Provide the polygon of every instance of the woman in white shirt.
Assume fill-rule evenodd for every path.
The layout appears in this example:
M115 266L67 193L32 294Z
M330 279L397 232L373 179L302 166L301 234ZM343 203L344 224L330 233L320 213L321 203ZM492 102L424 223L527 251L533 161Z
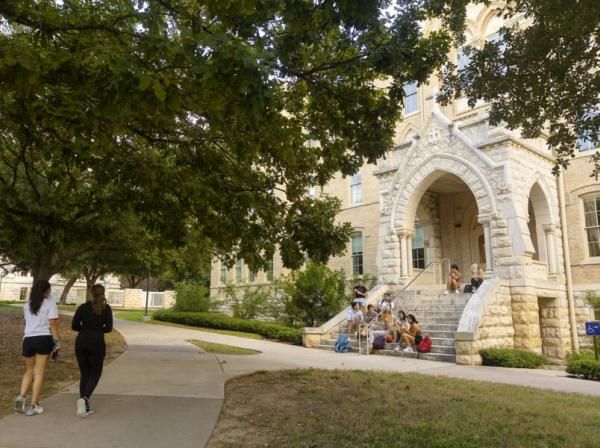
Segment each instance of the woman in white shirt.
M40 414L45 410L39 404L39 400L49 357L53 349L59 349L58 334L58 310L55 302L50 297L50 282L43 280L38 280L33 285L28 302L24 306L25 329L23 343L23 354L26 370L23 376L20 392L15 401L15 410L30 416ZM25 406L26 396L33 382L31 405Z

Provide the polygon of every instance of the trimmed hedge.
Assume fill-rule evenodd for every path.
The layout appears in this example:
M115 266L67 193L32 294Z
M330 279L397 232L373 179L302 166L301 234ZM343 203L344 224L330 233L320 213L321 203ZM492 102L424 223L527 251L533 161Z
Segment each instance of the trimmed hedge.
M165 311L161 310L154 313L152 317L155 320L170 322L192 326L217 329L241 331L258 334L270 339L274 339L289 342L300 345L302 344L302 329L290 327L281 324L236 318L217 313L195 312L187 312Z
M528 351L515 349L495 348L488 349L483 349L479 352L482 359L483 365L492 366L518 368L537 368L543 365L547 361L544 357Z
M586 379L596 380L600 380L600 361L596 361L592 352L585 352L583 353L575 353L569 357L566 372L573 375L580 376Z

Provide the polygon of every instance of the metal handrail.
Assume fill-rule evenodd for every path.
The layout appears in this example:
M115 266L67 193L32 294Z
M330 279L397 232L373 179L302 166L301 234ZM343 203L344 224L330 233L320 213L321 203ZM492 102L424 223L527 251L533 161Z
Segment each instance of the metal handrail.
M428 270L428 268L434 265L439 265L443 267L443 263L446 261L450 262L450 259L446 258L443 258L438 261L432 261L416 275L400 290L395 294L394 298L398 297L413 284L414 284L416 285L416 281L422 274Z

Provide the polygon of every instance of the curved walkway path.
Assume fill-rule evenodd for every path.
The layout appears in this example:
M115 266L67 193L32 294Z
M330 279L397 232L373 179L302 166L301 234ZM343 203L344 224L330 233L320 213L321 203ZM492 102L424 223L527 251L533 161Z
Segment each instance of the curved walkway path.
M393 357L342 354L265 341L249 339L182 328L117 320L114 326L124 337L128 345L127 351L106 367L100 384L92 400L97 410L96 414L84 419L75 417L75 405L78 387L77 383L43 401L46 413L30 418L17 414L0 419L0 448L58 448L84 446L88 448L122 447L127 448L200 448L204 446L217 422L224 396L224 384L231 377L260 370L273 370L293 368L362 369L420 373L527 386L600 396L600 383L568 378L562 371L546 370L502 369L481 367L459 366L444 363ZM199 339L262 351L256 356L230 356L209 354L188 343L188 339Z

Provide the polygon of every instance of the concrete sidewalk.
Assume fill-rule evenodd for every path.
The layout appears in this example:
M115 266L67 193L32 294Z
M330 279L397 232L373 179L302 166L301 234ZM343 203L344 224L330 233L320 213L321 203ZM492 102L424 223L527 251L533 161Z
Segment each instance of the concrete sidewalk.
M342 354L277 343L159 325L137 323L117 320L114 327L126 338L129 347L124 354L106 367L100 384L92 400L98 412L86 419L79 419L74 415L78 388L77 384L43 401L46 413L30 418L17 414L0 419L0 448L62 448L66 446L142 448L172 448L203 447L210 436L219 415L224 396L224 384L231 377L260 370L275 370L293 368L358 369L401 372L412 372L518 385L600 396L600 383L568 378L562 371L512 369L460 366L443 363L395 357ZM210 355L185 341L191 339L200 339L262 351L257 356L236 356Z

